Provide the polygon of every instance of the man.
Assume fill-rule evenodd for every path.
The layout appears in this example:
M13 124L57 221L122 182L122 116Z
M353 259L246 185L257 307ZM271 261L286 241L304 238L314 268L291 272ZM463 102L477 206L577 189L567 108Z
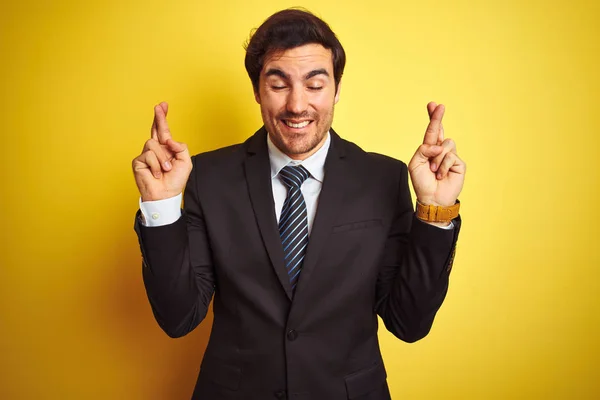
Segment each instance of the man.
M143 276L151 307L160 326L171 337L185 336L203 320L214 293L214 323L194 392L193 399L390 399L377 338L378 314L390 332L409 343L426 336L446 293L459 227L457 198L463 184L465 168L452 141L444 138L441 122L445 107L428 103L430 119L423 142L408 165L385 156L368 153L341 138L331 129L334 107L339 98L346 53L327 24L307 11L284 10L268 18L248 41L245 63L265 125L244 143L191 157L185 145L172 139L166 120L167 103L156 106L152 133L141 155L133 160L133 170L142 200L135 226L143 254ZM409 191L407 168L417 196L418 208L415 215ZM185 185L184 212L180 211L181 195Z

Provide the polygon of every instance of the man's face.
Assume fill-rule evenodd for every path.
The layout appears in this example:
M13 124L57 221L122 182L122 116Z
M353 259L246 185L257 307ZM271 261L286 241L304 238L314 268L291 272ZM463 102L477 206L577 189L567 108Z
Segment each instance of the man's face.
M273 53L267 55L260 75L258 92L255 93L256 101L260 104L263 121L273 143L284 153L294 159L305 159L318 150L324 142L333 118L334 106L339 100L339 86L336 94L332 57L332 52L319 44L308 44L298 47Z

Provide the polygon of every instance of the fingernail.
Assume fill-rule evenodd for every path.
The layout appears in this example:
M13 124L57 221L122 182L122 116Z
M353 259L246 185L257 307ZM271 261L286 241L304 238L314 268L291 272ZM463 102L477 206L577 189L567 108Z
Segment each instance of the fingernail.
M431 169L434 173L437 169L437 165L436 163L432 163L431 165Z
M166 169L171 169L171 163L169 161L165 161L164 165Z
M442 174L440 173L437 174L437 179L440 180L442 179Z
M154 174L156 178L160 178L162 174L160 173L162 172L157 172Z

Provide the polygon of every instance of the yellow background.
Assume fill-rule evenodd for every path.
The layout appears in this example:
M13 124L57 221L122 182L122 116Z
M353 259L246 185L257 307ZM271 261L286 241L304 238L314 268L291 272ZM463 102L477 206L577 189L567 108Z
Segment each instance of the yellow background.
M392 395L399 399L591 399L600 397L598 364L600 329L598 232L600 228L598 141L599 3L582 1L431 2L359 1L339 2L310 0L302 4L328 21L346 48L348 61L334 123L337 132L365 148L408 161L422 138L427 121L425 105L430 100L446 103L445 134L455 139L469 169L462 197L464 223L448 296L428 337L412 346L401 342L382 330L380 334ZM213 317L184 339L170 340L155 324L142 285L139 249L132 227L138 199L130 165L149 135L153 105L164 99L170 103L169 121L176 139L186 142L195 153L242 141L262 123L243 64L243 41L272 12L298 3L266 1L21 1L3 2L0 17L1 204L0 209L0 399L189 399Z

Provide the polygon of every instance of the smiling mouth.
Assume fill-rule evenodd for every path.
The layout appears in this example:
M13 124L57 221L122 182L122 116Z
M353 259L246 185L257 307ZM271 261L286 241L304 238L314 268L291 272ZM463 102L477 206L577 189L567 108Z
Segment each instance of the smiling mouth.
M287 126L291 128L297 129L301 129L307 126L313 122L312 120L298 121L296 122L289 120L282 119L281 121Z

